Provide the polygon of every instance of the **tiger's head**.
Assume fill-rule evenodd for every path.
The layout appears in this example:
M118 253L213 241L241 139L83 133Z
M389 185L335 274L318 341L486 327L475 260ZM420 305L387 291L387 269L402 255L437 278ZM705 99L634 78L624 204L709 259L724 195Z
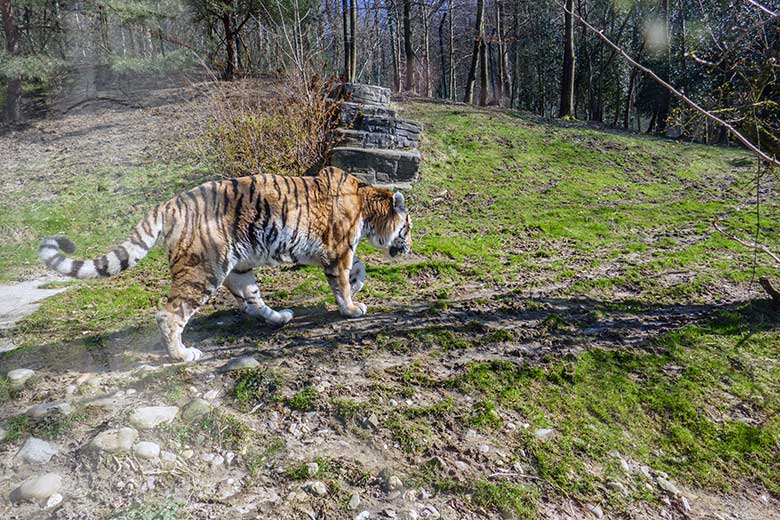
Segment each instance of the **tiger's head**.
M410 215L404 204L404 196L399 192L393 193L388 190L371 188L373 193L364 200L363 223L363 236L367 238L372 245L387 252L390 257L395 257L411 253L412 243L411 233L412 223Z

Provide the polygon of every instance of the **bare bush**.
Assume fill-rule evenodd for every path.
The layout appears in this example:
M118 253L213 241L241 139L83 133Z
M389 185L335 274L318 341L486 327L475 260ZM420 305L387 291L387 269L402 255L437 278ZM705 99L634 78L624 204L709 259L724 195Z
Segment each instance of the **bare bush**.
M224 177L236 177L261 173L300 175L319 168L324 164L333 145L338 121L339 104L327 97L333 82L315 78L307 84L294 80L274 82L251 80L217 83L205 106L206 120L194 133L187 145L199 159L213 168L216 173Z

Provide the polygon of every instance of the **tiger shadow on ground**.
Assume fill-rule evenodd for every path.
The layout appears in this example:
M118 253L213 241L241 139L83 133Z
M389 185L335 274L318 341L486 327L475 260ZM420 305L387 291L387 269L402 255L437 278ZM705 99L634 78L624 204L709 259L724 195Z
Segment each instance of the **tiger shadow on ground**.
M442 303L399 306L374 312L356 320L346 320L322 305L295 308L296 315L292 322L282 327L270 325L232 309L212 311L195 316L185 331L184 342L204 351L203 364L217 368L236 356L253 355L260 361L304 356L312 362L329 362L373 353L400 354L447 347L434 339L440 334L472 340L461 346L461 355L477 355L489 343L494 354L519 357L531 362L549 355L559 356L593 348L652 349L652 337L689 324L711 322L729 312L741 325L722 329L724 333L747 334L780 328L780 312L768 299L718 304L645 304L634 301L602 301L588 298L524 297L508 294L477 303L466 300ZM170 365L171 361L162 347L159 330L152 321L101 334L90 334L69 341L30 346L0 355L0 363L5 370L21 367L54 371L126 371L142 365ZM490 335L498 341L484 340Z

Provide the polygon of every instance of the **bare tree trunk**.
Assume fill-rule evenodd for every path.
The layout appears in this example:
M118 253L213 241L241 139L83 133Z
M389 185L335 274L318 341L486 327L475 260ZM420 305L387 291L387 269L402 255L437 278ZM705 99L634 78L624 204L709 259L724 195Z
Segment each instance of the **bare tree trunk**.
M7 54L12 57L18 54L18 32L14 15L13 7L10 0L0 0L0 14L2 17L6 46L5 44ZM21 120L21 105L22 83L21 77L17 75L8 79L6 90L6 98L4 110L4 117L7 122L17 122Z
M398 46L398 38L397 34L398 30L397 16L389 15L391 50L391 55L393 70L393 90L396 92L400 91L401 86L400 67L400 54ZM393 22L395 20L395 25Z
M351 51L350 39L349 20L350 17L349 10L348 0L342 0L342 12L343 32L344 54L344 80L348 82L351 81L351 67L352 61L350 53Z
M440 97L444 99L449 99L448 82L449 71L447 69L444 40L444 26L448 19L448 12L445 12L441 18L439 24L438 35L440 51L440 63L441 69L439 93Z
M661 69L661 78L667 82L669 81L671 65L671 46L669 26L669 0L661 0L661 11L660 16L665 40L664 45L664 55L665 61L664 65ZM665 89L661 89L655 121L656 128L658 133L664 133L666 129L666 119L668 118L671 102L671 94Z
M224 29L226 52L227 59L223 79L229 81L234 80L238 71L238 60L232 15L233 9L233 0L223 0L227 9L222 15L222 21Z
M564 14L564 36L563 65L561 85L561 94L559 114L560 118L571 117L574 115L574 83L575 61L574 45L573 6L573 0L566 0Z
M471 65L469 71L465 87L464 103L473 103L473 94L476 77L476 71L480 56L481 49L484 44L483 32L484 0L477 0L477 13L475 25L475 31L474 42Z
M406 61L406 71L404 89L407 91L414 91L414 76L415 58L412 38L411 15L411 0L403 0L403 28L404 50Z
M483 33L480 39L479 57L480 71L480 91L479 106L486 106L488 98L488 74L487 45Z
M454 33L453 18L454 0L448 0L448 13L449 35L448 67L449 71L449 98L453 100L456 98L456 77L454 61Z
M357 14L356 0L349 0L350 14L350 70L349 81L355 81L356 77L357 69L356 38Z
M425 58L425 79L424 77L425 85L425 97L431 97L430 70L430 47L429 43L430 37L430 30L427 6L424 2L421 7L423 22L423 34L424 32L423 46Z

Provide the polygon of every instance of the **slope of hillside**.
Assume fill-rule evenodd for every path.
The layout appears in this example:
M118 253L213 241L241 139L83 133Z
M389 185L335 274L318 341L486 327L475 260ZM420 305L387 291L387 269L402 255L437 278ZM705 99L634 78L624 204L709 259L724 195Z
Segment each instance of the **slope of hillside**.
M10 494L25 478L52 471L62 477L61 502L51 506L57 518L588 518L780 518L780 369L778 315L751 280L760 275L776 277L780 271L712 229L713 219L744 238L755 235L753 166L743 152L599 130L584 124L540 120L528 115L411 100L400 107L405 116L425 123L422 177L407 196L414 218L415 254L396 263L361 244L369 278L358 298L369 306L370 315L352 322L339 319L323 276L313 268L257 270L270 305L295 308L296 318L281 330L240 315L228 294L221 292L194 320L184 337L207 355L196 365L167 365L153 319L167 287L166 258L157 250L134 269L112 280L74 283L5 335L22 347L0 356L2 373L22 367L36 372L21 388L0 377L0 517L37 518L47 506L34 503L12 504ZM11 231L0 245L2 279L38 274L34 253L39 236L56 232L70 234L88 255L115 244L150 204L210 176L203 166L170 164L139 150L118 161L96 153L87 168L66 150L30 163L17 158L3 174L7 205L0 212L0 224ZM90 446L98 433L133 425L140 441L152 442L169 455L156 454L149 445L110 453ZM778 250L773 182L763 178L761 241ZM30 435L49 441L59 452L41 466L14 457ZM139 427L138 410L151 405L180 407L175 419L150 429ZM31 406L48 402L69 403L39 417L26 413ZM252 356L260 363L237 371L222 368L240 356Z

